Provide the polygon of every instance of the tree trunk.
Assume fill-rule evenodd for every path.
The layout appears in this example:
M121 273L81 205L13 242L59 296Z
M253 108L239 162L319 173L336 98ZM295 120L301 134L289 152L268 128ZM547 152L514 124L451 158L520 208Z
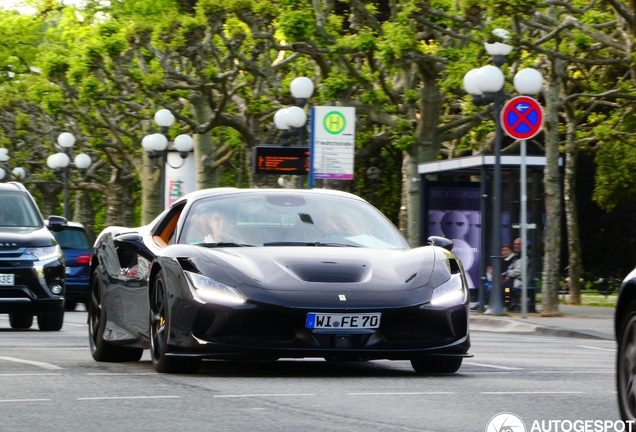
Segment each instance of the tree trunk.
M569 279L569 303L572 305L580 305L581 301L581 255L576 193L577 157L576 134L577 123L574 116L570 109L566 109L566 115L568 122L567 128L565 164L564 192L566 223L567 229Z
M420 111L421 115L415 133L416 143L407 150L404 163L406 175L404 187L406 191L406 205L407 239L412 246L416 247L423 243L425 239L419 239L420 223L420 211L421 207L420 192L421 183L418 168L419 163L435 160L439 152L439 145L437 133L437 127L439 122L442 99L438 85L438 74L434 70L435 66L431 66L429 70L423 71L422 77L423 81L420 90Z
M92 192L81 190L77 190L75 196L75 206L73 220L82 223L86 230L88 237L92 243L96 237L94 226L94 213L92 203Z
M213 138L213 130L203 134L195 134L193 138L195 143L194 154L196 163L197 179L197 190L211 188L219 187L221 178L222 168L215 168L214 163L216 159L215 152L216 148ZM208 122L212 116L211 108L205 99L201 97L192 101L192 107L196 117L197 123L202 124Z
M35 185L41 196L40 204L39 205L40 211L45 219L51 215L55 215L58 204L58 198L64 187L56 182L49 182L47 183L38 183Z
M143 164L140 171L142 198L142 225L148 224L163 210L161 207L161 199L163 194L161 168L154 168L149 157L145 151L143 151Z
M109 226L113 225L118 226L130 227L133 223L134 209L134 197L133 199L134 181L130 176L123 176L119 168L113 167L110 183L109 181L106 198L106 216L105 225Z
M560 282L561 211L561 192L558 162L559 156L559 111L561 106L560 95L560 84L564 69L563 61L559 59L554 59L550 73L550 79L545 93L546 105L545 133L546 165L544 173L544 183L546 215L544 261L542 283L542 316L558 316L558 294Z

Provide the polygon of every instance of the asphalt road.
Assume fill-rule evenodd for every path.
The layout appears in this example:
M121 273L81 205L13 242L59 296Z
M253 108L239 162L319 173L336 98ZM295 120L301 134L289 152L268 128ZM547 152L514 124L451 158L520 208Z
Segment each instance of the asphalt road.
M499 412L513 412L524 420L529 432L534 420L615 420L619 419L614 382L615 343L611 341L527 335L472 332L474 358L466 360L457 374L444 376L416 376L407 362L376 361L363 363L329 363L322 360L282 360L272 363L236 363L213 361L205 362L198 374L192 376L155 374L146 351L141 362L120 364L93 362L88 347L85 312L67 312L62 332L40 333L35 324L31 331L12 331L6 315L0 315L0 431L266 431L423 431L456 432L484 431L490 418Z

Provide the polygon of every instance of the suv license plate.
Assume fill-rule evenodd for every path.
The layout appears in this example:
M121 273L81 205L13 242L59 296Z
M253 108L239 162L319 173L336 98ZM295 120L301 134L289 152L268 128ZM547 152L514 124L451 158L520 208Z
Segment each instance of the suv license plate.
M335 314L313 313L307 313L306 328L315 329L370 329L379 328L381 313L351 314Z
M14 284L14 274L0 274L0 286L13 286Z

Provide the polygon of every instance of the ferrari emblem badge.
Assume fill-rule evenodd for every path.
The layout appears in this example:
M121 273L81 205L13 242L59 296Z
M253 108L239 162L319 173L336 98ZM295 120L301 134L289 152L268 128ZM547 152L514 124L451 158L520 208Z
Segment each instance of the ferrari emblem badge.
M342 295L339 295L339 300L342 301L346 301L346 296L344 294L340 294Z

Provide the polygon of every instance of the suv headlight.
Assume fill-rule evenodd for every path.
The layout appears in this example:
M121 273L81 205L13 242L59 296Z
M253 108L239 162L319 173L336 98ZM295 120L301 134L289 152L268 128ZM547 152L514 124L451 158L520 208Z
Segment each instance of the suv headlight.
M58 244L54 246L43 247L27 248L25 253L30 254L36 257L40 261L56 258L61 258L63 255L62 251Z
M439 306L443 305L448 306L465 303L466 297L466 291L463 285L461 274L453 274L450 279L438 287L434 289L431 304L435 306Z
M245 303L246 299L242 293L235 288L194 272L184 271L190 282L196 289L200 297L204 300L217 303L234 304L241 304Z

